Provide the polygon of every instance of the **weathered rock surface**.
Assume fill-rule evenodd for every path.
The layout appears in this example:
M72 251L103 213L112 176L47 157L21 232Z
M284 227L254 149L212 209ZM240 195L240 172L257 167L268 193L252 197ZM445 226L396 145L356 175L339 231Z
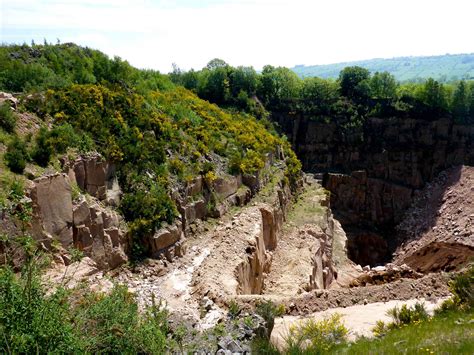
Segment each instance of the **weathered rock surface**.
M14 109L16 110L17 106L18 106L19 100L16 98L10 93L2 92L0 92L0 105L6 102L8 104Z
M185 253L185 249L184 242L185 242L183 228L181 223L178 221L171 226L167 225L163 226L160 230L156 231L154 235L150 237L147 241L151 257L158 257L163 254L170 262L175 255L179 257Z
M64 168L63 168L73 182L77 183L78 187L82 190L112 206L118 206L120 201L121 191L116 178L114 178L115 168L114 164L107 161L98 153L80 156L73 161L63 161Z
M125 252L127 246L126 235L120 224L121 218L116 212L106 208L95 202L90 203L83 198L75 204L73 211L73 224L74 246L81 250L98 264L102 269L114 268L126 262L128 258Z
M41 240L53 238L61 242L64 248L72 245L73 241L72 225L73 219L72 199L70 182L68 177L64 174L55 174L42 177L35 180L32 188L29 193L32 202L33 212L32 231L33 235L37 240Z
M291 141L296 152L303 164L303 169L308 172L317 172L340 173L326 177L324 184L332 193L331 201L334 209L341 214L343 224L363 223L380 226L394 225L400 221L405 211L412 201L415 191L421 188L443 170L453 165L474 163L474 127L470 126L454 125L451 119L440 119L432 121L404 118L385 119L369 118L359 130L345 131L335 123L320 123L303 116L291 116L287 113L274 113L271 118L278 122Z
M33 236L47 248L51 248L51 242L55 240L59 241L65 251L73 246L81 250L103 269L115 268L128 260L125 251L127 246L125 234L119 223L121 219L117 213L102 206L93 199L89 201L83 197L73 204L69 177L65 174L52 174L34 180L29 193L32 202L33 216L31 227Z
M422 190L417 193L413 204L407 212L406 217L396 228L399 247L396 249L394 261L399 264L405 263L421 272L429 272L448 271L457 269L474 257L474 167L458 166L446 170L441 173Z
M370 285L381 285L386 283L390 283L402 279L417 279L422 277L423 275L417 272L405 264L398 266L390 263L383 266L375 267L363 272L361 275L356 278L350 283L350 287L354 287Z

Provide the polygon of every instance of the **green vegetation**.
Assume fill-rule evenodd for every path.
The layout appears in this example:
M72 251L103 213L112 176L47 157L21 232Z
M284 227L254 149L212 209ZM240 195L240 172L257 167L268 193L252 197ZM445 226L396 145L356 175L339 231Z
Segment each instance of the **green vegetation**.
M5 103L1 103L3 104L0 104L0 128L6 131L6 132L11 133L14 131L16 124L16 119L9 104Z
M256 174L263 169L268 154L276 151L278 147L284 149L287 163L286 176L289 184L294 188L300 173L301 165L287 142L280 138L262 113L258 119L247 113L240 113L234 109L224 110L199 98L191 92L172 83L168 77L157 72L138 70L118 58L110 59L101 52L70 44L14 45L0 47L0 90L25 92L20 108L37 114L45 123L29 138L17 137L10 123L10 111L0 110L2 122L9 145L4 158L6 164L13 172L21 174L29 161L42 167L54 164L71 149L81 154L97 151L116 165L119 182L124 194L119 208L124 215L134 239L133 252L137 257L147 252L143 239L160 227L163 222L171 223L178 214L175 203L170 197L170 189L184 184L200 174L209 185L219 174L230 173ZM256 77L251 70L243 69L232 74L235 85L228 88L221 80L226 67L218 60L209 63L206 76L206 87L202 93L220 103L232 94L238 96L241 104L243 99L241 92L253 92L256 87Z
M5 161L7 166L9 167L12 172L16 173L21 174L25 168L28 157L28 154L25 143L19 138L16 136L14 136L10 143L7 146L7 150L4 156Z
M50 264L50 259L27 233L27 226L31 220L32 209L29 200L24 198L24 188L20 181L14 180L8 187L8 194L0 199L0 207L19 228L18 234L14 236L0 235L0 250L7 256L0 267L0 352L10 354L29 353L137 353L156 354L166 352L175 346L167 320L168 314L161 304L153 302L152 306L140 313L135 299L124 286L116 286L107 294L96 293L80 286L73 289L68 289L64 277L60 284L56 284L49 290L40 276L42 269ZM80 260L82 252L71 250L72 262Z
M67 43L54 45L46 43L42 45L0 45L0 90L11 92L23 92L40 91L50 88L61 88L68 87L74 84L92 84L109 83L137 89L141 91L163 89L171 86L169 80L163 75L158 72L149 70L139 70L131 66L126 62L117 57L110 59L101 51L80 47L72 43Z
M449 283L450 289L453 294L451 299L447 300L440 309L436 311L434 316L429 316L423 304L417 303L412 307L405 305L389 310L388 314L392 317L393 321L389 323L378 322L374 330L375 338L369 338L361 337L352 342L347 339L348 330L344 327L340 315L335 314L328 318L318 321L312 319L298 323L290 328L286 336L284 354L404 354L427 353L460 354L472 354L474 350L474 327L472 320L474 316L472 299L474 283L474 265L471 265L463 272L455 276ZM252 344L252 350L259 354L282 354L266 338L256 338Z
M452 311L441 316L433 317L426 321L395 329L389 332L383 338L369 339L361 339L349 346L345 346L335 349L334 353L341 354L398 354L402 353L453 354L472 354L474 350L474 328L472 324L472 319L474 314L471 309L469 312Z
M387 118L392 117L407 117L431 120L443 117L451 117L457 122L463 124L474 124L474 84L463 80L445 84L431 78L421 82L400 84L393 75L386 71L376 71L372 75L368 69L360 66L341 67L336 80L311 77L300 78L288 68L265 66L260 75L251 68L233 68L221 60L212 60L208 66L200 71L181 72L177 69L169 76L173 81L195 92L202 98L223 106L246 111L261 117L269 115L265 110L275 113L283 112L288 113L290 117L299 114L304 114L315 120L323 122L334 122L344 131L356 129L362 126L367 117ZM239 104L241 97L247 98L248 105ZM193 80L188 80L189 76L193 76Z
M331 317L318 321L312 319L302 322L290 327L289 332L285 340L286 344L285 354L317 354L328 353L338 345L345 342L347 337L348 331L341 321L341 316L337 314L333 314Z
M428 320L429 316L423 304L417 302L413 307L409 307L405 304L400 307L401 308L396 307L388 311L387 314L393 318L393 322L386 324L382 321L378 321L373 331L375 335L380 336L385 335L388 331L399 328L406 325L417 323Z
M315 76L323 78L337 78L341 70L348 66L359 66L367 69L372 72L388 72L392 75L399 81L412 81L419 82L431 77L441 82L454 81L465 79L469 80L474 79L474 54L459 54L453 55L445 54L447 55L420 57L402 57L387 59L374 59L325 65L307 66L297 66L291 69L301 77L311 77Z
M132 295L124 287L116 286L108 295L92 293L82 289L67 290L60 287L51 294L41 285L37 268L38 256L30 255L30 259L24 266L20 277L16 276L9 267L0 267L0 333L0 352L5 353L112 353L164 353L173 342L166 338L169 331L166 311L155 305L142 314L138 313L138 307Z

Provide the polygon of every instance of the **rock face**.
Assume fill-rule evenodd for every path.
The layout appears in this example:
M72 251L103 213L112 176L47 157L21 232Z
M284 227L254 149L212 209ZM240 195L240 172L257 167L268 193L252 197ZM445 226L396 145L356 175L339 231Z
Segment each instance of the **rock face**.
M115 168L114 164L104 160L100 154L96 153L88 155L80 156L75 160L63 162L64 168L72 182L76 182L79 188L102 201L105 201L108 205L115 206L119 205L121 193L117 180L114 178Z
M329 288L331 284L337 277L337 273L334 267L332 254L334 234L334 220L329 208L326 211L326 215L322 227L322 231L317 231L310 229L306 231L308 235L316 239L316 242L313 250L312 265L313 265L312 272L309 278L308 290L319 289L325 289Z
M268 207L264 207L260 209L262 216L262 228L263 238L264 244L266 249L270 250L274 250L277 246L277 237L280 230L281 224L282 226L283 219L281 214L277 215L273 209Z
M38 240L50 239L54 238L61 242L62 246L66 248L72 245L73 241L72 225L73 219L73 214L71 188L68 177L64 174L54 174L36 179L29 195L32 201L33 213L32 232L34 237Z
M275 249L277 245L278 234L281 229L290 202L291 192L287 186L278 191L279 198L273 206L267 205L260 208L261 218L261 222L258 228L255 232L255 238L246 249L246 258L237 266L236 273L236 278L238 282L238 294L261 294L264 288L265 276L270 271L272 260L271 250Z
M126 243L125 233L120 226L121 217L115 212L105 208L94 202L90 203L83 199L74 206L73 214L74 218L73 222L74 226L74 245L97 263L99 267L107 269L119 266L127 261L128 259L125 253Z
M73 246L81 250L101 267L105 269L117 267L128 260L124 250L126 246L125 234L120 225L120 218L117 213L102 206L93 199L89 201L83 198L73 204L69 177L65 174L54 174L39 178L33 181L33 185L29 192L29 196L32 200L33 216L31 229L34 237L49 249L53 240L59 241L65 250Z
M337 174L327 174L324 184L327 189L332 192L331 199L331 203L336 206L343 216L343 220L346 224L357 223L364 221L382 225L400 221L406 210L410 205L412 200L412 196L414 192L412 188L393 183L388 182L381 179L367 178L367 171L353 171L351 175Z
M474 126L455 125L450 119L440 119L433 121L404 118L383 119L371 118L358 130L345 131L335 123L321 123L313 121L308 117L292 116L286 113L273 113L273 120L277 121L287 135L303 165L303 169L308 172L329 173L324 180L324 186L331 191L331 202L334 209L341 214L343 225L363 223L382 227L392 226L400 221L416 190L421 188L443 170L453 165L474 163Z
M156 232L153 236L148 239L148 245L150 256L156 258L163 254L170 262L175 256L180 257L185 253L185 249L184 240L185 242L184 233L182 227L182 225L179 221L170 226L166 225Z

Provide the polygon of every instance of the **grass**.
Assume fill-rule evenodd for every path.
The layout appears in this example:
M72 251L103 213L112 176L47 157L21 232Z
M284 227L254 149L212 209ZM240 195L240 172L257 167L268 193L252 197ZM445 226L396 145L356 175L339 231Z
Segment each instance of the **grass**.
M305 189L305 192L299 195L297 200L291 209L288 214L286 228L291 227L291 225L296 225L300 226L306 224L312 224L317 223L326 211L326 207L321 205L321 201L325 195L325 190L317 185L311 185Z
M270 178L267 183L263 186L256 197L254 198L256 202L268 203L272 203L275 197L275 189L279 182L281 182L283 178L281 170L277 167L273 166L267 171L262 174L266 175L271 177Z
M381 338L367 339L361 339L353 343L336 348L334 352L338 354L447 354L474 354L474 314L473 310L463 312L456 311L434 317L427 321L408 325L391 331Z

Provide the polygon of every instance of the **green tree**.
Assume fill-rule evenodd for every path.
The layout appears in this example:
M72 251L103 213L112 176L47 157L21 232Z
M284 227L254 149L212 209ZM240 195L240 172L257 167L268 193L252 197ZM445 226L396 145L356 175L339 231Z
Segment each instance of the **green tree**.
M469 113L470 123L474 123L474 82L471 82L470 86L469 95Z
M376 72L370 80L370 90L372 98L379 99L394 99L396 96L397 86L398 86L394 76L387 72L381 72L383 73Z
M229 66L224 60L217 58L215 58L213 59L207 63L206 68L210 70L213 70L219 68L225 68Z
M211 102L219 104L224 104L229 100L230 96L230 82L228 74L228 68L223 66L218 66L211 69L206 69L202 71L201 76L199 83L198 90L199 96Z
M359 101L367 99L369 95L370 86L369 85L370 73L367 69L357 66L350 67L346 67L340 72L339 79L341 94L353 100Z
M416 98L424 105L424 111L423 109L425 115L433 116L435 118L440 116L444 114L448 111L448 102L446 92L444 85L435 80L430 77L418 90L416 94Z
M14 172L20 174L24 171L28 157L28 155L25 143L16 136L15 136L12 141L8 144L6 154L5 152L4 158L8 167Z
M231 80L231 93L234 98L238 96L242 90L243 91L246 92L249 97L255 95L258 84L258 75L255 70L251 67L245 67L241 66L236 68L232 73L230 78Z
M272 66L264 66L260 80L260 84L258 92L258 96L263 99L266 104L273 105L280 104L284 101L289 100L293 100L299 98L301 85L301 80L294 72L287 68L281 67L276 68Z
M456 87L454 92L452 101L451 106L451 111L455 120L463 123L468 121L470 108L469 109L470 104L469 99L469 89L464 81L460 81Z
M303 98L305 110L309 111L314 114L329 115L331 112L332 106L336 103L339 98L339 85L335 82L318 78L305 78L302 83L301 98Z

